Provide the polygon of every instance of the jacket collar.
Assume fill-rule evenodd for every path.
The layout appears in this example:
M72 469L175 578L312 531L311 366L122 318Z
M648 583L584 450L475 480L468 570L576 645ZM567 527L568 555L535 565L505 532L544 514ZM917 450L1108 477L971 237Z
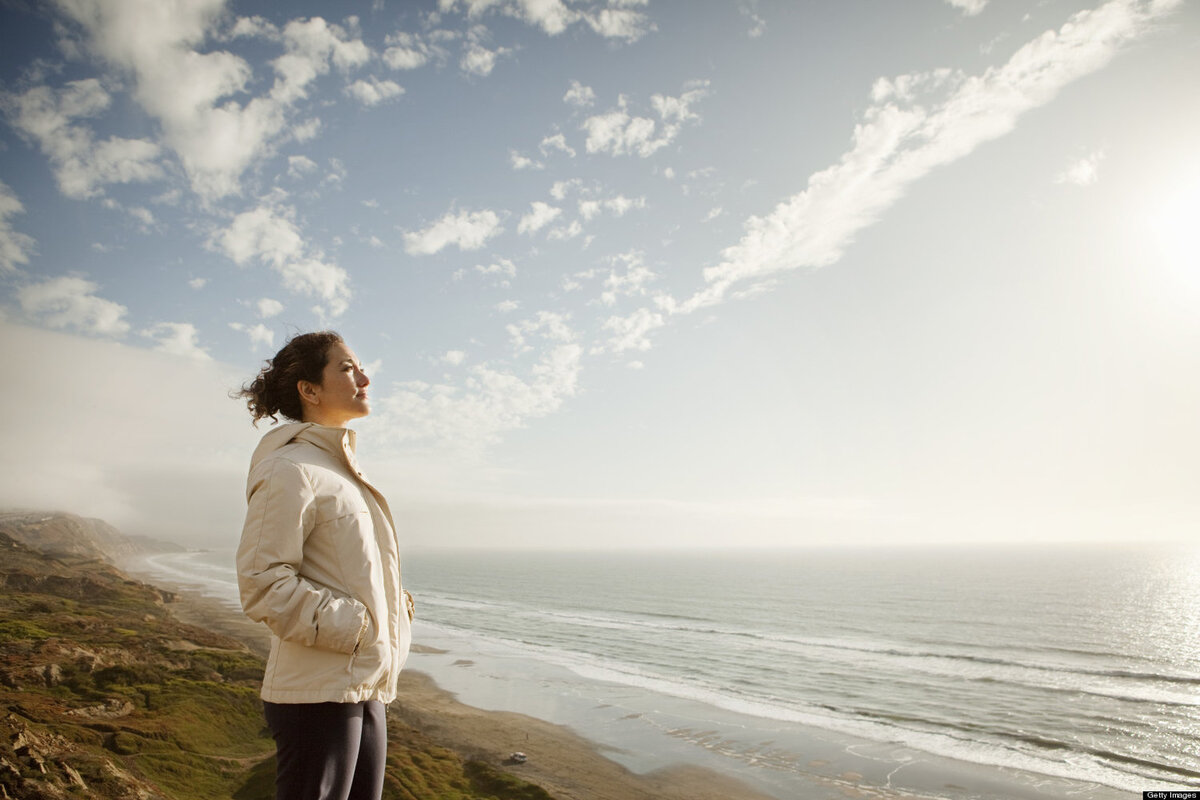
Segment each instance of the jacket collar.
M350 429L320 425L315 423L287 423L272 429L263 436L251 459L252 468L280 448L294 441L301 441L314 445L352 466L355 464L356 432Z
M292 436L292 440L303 441L314 445L338 457L346 458L353 463L356 447L356 432L347 428L326 426L313 423L302 423L302 427Z

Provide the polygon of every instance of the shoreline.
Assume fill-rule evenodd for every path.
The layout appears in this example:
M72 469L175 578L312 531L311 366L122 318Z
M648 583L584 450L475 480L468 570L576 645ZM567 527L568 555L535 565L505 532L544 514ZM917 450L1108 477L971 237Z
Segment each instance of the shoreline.
M674 698L654 696L650 707L636 689L601 682L583 687L577 676L539 660L489 652L490 646L434 630L419 633L400 681L400 694L388 714L465 758L479 758L522 779L542 786L559 798L703 800L813 800L844 797L883 800L972 800L991 797L1038 800L1068 795L1103 800L1125 796L1107 787L931 755L898 745L789 724L770 726L710 709L697 716ZM121 566L141 579L177 592L171 608L180 620L230 635L264 657L270 646L266 628L245 618L227 601L204 590L202 582L189 583L141 569L132 561ZM528 753L526 764L504 763L514 750Z
M408 666L401 672L398 699L389 706L388 717L415 729L435 743L471 759L482 760L521 779L541 786L558 800L779 800L717 771L685 764L672 765L644 773L636 773L604 755L602 746L561 725L516 712L486 710L460 702L455 694L439 686L433 676ZM132 560L118 566L135 578L171 591L175 596L168 608L178 620L233 637L264 658L269 649L269 635L264 626L246 619L220 600L203 594L194 587L150 575ZM529 754L525 764L513 764L507 757L516 750ZM415 642L411 652L426 655L441 651ZM840 796L889 797L874 794Z

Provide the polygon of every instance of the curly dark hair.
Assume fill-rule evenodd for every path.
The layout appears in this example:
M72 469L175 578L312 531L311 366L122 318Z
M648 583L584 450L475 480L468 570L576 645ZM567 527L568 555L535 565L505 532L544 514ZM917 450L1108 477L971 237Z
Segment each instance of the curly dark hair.
M277 413L296 422L302 421L303 409L297 385L301 379L320 384L328 358L328 350L335 344L345 342L336 331L327 330L297 334L290 338L272 359L268 360L255 379L231 395L236 399L245 398L255 426L265 417L270 417L272 424L278 422Z

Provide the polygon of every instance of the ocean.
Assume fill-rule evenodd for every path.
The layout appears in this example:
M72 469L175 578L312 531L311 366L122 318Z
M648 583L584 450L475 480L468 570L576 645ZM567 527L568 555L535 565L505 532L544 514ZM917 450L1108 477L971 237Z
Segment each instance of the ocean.
M1200 788L1200 550L1122 547L1051 547L1036 549L841 549L758 552L610 553L421 552L406 555L405 582L418 601L415 641L426 646L408 662L473 706L518 711L567 725L604 747L606 754L640 772L680 761L718 769L785 800L819 786L869 788L935 798L1039 797L1128 798L1143 791ZM169 582L194 584L237 606L230 553L189 553L153 557L145 568Z

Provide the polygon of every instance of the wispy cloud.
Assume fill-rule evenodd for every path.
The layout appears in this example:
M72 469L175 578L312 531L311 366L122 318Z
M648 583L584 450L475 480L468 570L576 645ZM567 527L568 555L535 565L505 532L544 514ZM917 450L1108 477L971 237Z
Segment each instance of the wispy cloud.
M594 3L582 8L573 8L560 0L439 0L438 7L443 14L463 10L469 19L477 19L493 12L521 20L551 36L557 36L574 24L584 23L602 37L635 41L655 28L645 13L626 7L630 3L614 3L610 6Z
M1009 133L1024 112L1049 102L1063 86L1104 66L1122 46L1149 30L1153 22L1178 4L1175 0L1114 0L1094 10L1080 12L1058 31L1048 31L1020 48L1007 63L973 77L946 70L878 80L871 93L874 101L855 130L852 146L837 163L811 176L806 189L779 203L768 216L748 218L741 241L723 251L721 263L704 270L706 286L682 304L666 303L668 310L686 313L721 301L735 284L763 279L774 274L803 267L822 267L836 262L858 232L870 224L904 195L908 187L937 167L947 165L972 153L979 145Z
M214 235L209 244L241 266L255 261L266 264L280 276L289 290L318 298L325 302L330 314L336 317L345 312L351 297L348 272L335 264L328 262L321 250L306 243L293 219L294 209L263 204L249 211L238 214L228 226Z
M228 324L231 329L245 333L250 340L252 346L261 345L267 348L271 348L274 343L274 332L265 325L261 323L257 323L252 325L236 322L232 322Z
M345 88L346 93L364 105L369 106L377 105L387 100L404 94L404 88L394 81L384 80L372 76L366 79L359 79Z
M164 4L148 0L111 4L98 0L76 0L59 7L76 25L65 32L69 35L80 34L74 46L82 51L90 50L120 70L133 75L135 100L161 125L164 141L177 155L196 193L213 200L239 192L241 175L252 163L271 152L272 145L285 133L290 106L307 95L310 83L334 68L344 72L364 65L372 55L366 45L343 29L318 17L290 21L280 32L269 24L239 20L233 30L237 35L262 36L282 46L284 52L271 63L277 78L268 93L240 101L250 87L252 69L244 59L227 51L199 52L199 48L214 31L224 9L224 2ZM320 122L308 121L310 132Z
M190 323L160 322L140 332L142 336L152 339L156 343L154 349L171 355L201 361L211 360L209 353L199 345L197 329Z
M603 326L611 335L605 347L614 352L649 349L651 332L666 325L669 318L719 304L731 296L746 296L769 288L769 280L783 271L827 266L837 261L856 236L903 196L909 186L933 170L971 154L979 145L1011 132L1022 113L1051 101L1062 87L1105 66L1124 45L1149 31L1157 20L1179 5L1179 0L1113 0L1098 8L1077 13L1059 31L1047 31L1020 48L1005 64L973 77L946 69L877 80L871 91L872 101L854 132L851 148L833 165L810 176L806 189L779 203L769 215L749 217L740 240L723 251L721 262L702 271L705 285L682 303L665 293L655 296L653 306L606 320Z
M376 422L386 437L408 449L423 446L437 450L443 458L450 453L476 455L506 432L523 427L528 421L546 416L558 410L565 400L576 393L581 369L582 347L573 340L562 341L562 330L552 326L523 330L523 336L538 335L545 344L540 356L524 368L486 363L468 367L463 386L409 382L395 385L381 403Z
M945 0L946 3L960 10L967 16L975 16L982 12L990 0Z
M595 92L591 87L583 85L578 80L572 80L569 88L562 98L565 103L582 108L594 105L596 98Z
M518 224L517 231L522 234L531 234L543 228L555 219L562 213L561 209L540 201L536 201L531 204L531 210L521 218Z
M539 145L539 149L543 155L548 155L550 151L556 150L564 153L573 159L576 155L574 148L570 147L562 133L558 133L550 136L544 137Z
M678 97L655 95L651 98L652 105L660 118L657 122L650 117L634 116L628 111L628 98L620 96L617 108L585 119L581 127L587 134L585 146L588 153L607 153L615 156L634 155L646 158L674 141L681 131L683 123L700 117L690 108L707 94L707 81L698 82Z
M159 145L149 140L112 137L97 142L91 130L78 120L95 117L111 105L111 97L95 78L70 82L57 91L47 86L38 86L20 94L1 94L0 103L15 128L26 138L36 143L52 164L59 188L67 196L80 199L99 195L104 185L150 181L163 177Z
M35 252L36 242L32 237L14 229L10 218L25 213L25 208L17 196L7 184L0 180L0 274L15 272L20 265L28 263L30 256Z
M48 279L41 282L20 287L15 294L24 313L51 328L72 329L86 333L108 336L121 336L129 331L130 325L125 319L127 308L120 304L97 296L98 285L80 276L71 275Z
M436 41L431 40L430 37L401 31L387 37L385 41L386 46L381 57L388 66L397 70L412 70L420 68L433 60L444 62L448 56L448 52ZM439 38L444 41L447 37L456 38L457 34L441 30Z
M433 255L452 244L462 250L477 250L489 239L503 231L499 216L492 210L474 211L464 210L457 213L449 212L441 218L425 228L414 232L404 232L405 251L413 255Z
M530 169L539 170L544 169L545 164L522 154L515 150L509 150L510 162L514 170L519 170Z
M1086 156L1072 161L1068 166L1055 176L1054 182L1060 184L1067 183L1079 186L1089 186L1099 181L1099 166L1104 157L1104 151L1094 151Z

